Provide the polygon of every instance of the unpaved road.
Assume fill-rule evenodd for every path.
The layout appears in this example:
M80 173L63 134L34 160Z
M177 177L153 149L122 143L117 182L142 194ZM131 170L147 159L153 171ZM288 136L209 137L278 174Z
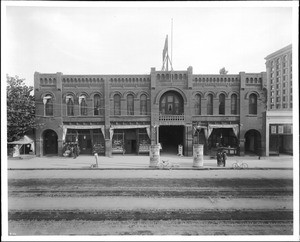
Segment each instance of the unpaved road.
M8 173L8 204L9 232L13 235L129 235L247 235L291 235L293 226L293 190L292 171L286 170L258 170L188 171L101 171L97 170L89 171L19 171L15 170Z

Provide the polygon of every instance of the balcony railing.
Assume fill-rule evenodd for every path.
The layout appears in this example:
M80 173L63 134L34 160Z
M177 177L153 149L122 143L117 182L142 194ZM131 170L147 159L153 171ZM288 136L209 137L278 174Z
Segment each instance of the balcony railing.
M171 124L175 125L184 124L185 120L185 116L183 115L159 115L158 120L160 125L166 124L167 125L173 125Z

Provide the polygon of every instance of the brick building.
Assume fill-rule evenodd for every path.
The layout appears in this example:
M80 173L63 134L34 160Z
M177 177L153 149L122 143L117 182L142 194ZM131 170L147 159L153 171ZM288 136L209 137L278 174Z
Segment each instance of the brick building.
M266 117L266 155L268 155L284 153L293 154L293 140L292 129L293 117L292 110L293 106L292 83L292 45L289 45L269 55L265 58L266 62L268 95Z
M192 156L193 144L203 144L205 155L212 155L219 146L225 147L229 154L243 155L248 152L264 155L266 149L264 116L266 109L266 73L249 73L241 72L235 75L207 75L193 74L193 68L188 66L187 70L179 71L158 71L152 67L149 75L65 75L61 73L47 74L35 72L34 81L36 108L36 121L38 125L36 132L36 154L40 156L53 154L62 155L66 144L73 142L78 142L82 154L92 154L96 151L107 156L117 153L126 154L140 154L149 152L149 144L162 143L162 152L177 154L178 145L182 145L184 156Z

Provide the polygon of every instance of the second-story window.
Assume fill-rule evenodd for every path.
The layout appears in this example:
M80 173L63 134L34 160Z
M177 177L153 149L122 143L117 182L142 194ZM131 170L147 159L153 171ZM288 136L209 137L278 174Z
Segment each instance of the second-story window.
M114 98L114 115L121 115L121 99L119 94L115 94L113 100Z
M200 94L196 94L195 99L195 105L194 107L195 111L195 115L201 115L201 98Z
M208 94L207 99L207 115L213 115L213 96L212 94Z
M68 96L66 97L67 109L67 116L74 116L74 101L72 96Z
M249 97L249 114L257 114L257 95L252 93Z
M127 115L134 115L134 96L132 94L128 94L130 95L127 95Z
M101 114L101 105L100 96L99 94L95 94L94 97L94 115L96 116Z
M143 93L140 97L140 114L143 115L147 115L147 96L144 94Z
M219 114L224 115L225 115L225 96L224 94L220 94L219 97Z
M237 96L236 94L232 94L231 97L231 114L236 115L237 113Z
M53 116L53 99L51 95L49 94L45 96L43 100L45 112L45 116Z
M86 97L85 95L81 95L79 98L80 111L80 115L85 116L87 115L87 102Z

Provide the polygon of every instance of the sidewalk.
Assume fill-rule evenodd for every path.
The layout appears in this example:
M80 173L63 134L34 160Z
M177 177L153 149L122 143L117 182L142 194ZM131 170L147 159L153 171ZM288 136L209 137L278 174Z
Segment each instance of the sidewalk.
M96 163L95 157L91 155L81 155L75 159L55 156L50 157L46 157L24 156L20 158L8 158L7 163L7 168L10 169L84 169L91 169L91 165ZM204 165L202 169L231 169L233 163L240 161L248 164L249 169L293 169L293 156L285 155L279 155L281 156L261 157L260 160L258 156L245 156L241 157L237 156L229 156L226 163L226 167L217 167L216 159L212 159L208 156L204 156ZM98 156L98 169L141 169L141 170L154 168L149 168L150 159L148 155L120 155L118 154L111 157ZM173 169L193 169L193 157L181 157L174 155L165 155L160 156L162 160L166 160L179 166Z

